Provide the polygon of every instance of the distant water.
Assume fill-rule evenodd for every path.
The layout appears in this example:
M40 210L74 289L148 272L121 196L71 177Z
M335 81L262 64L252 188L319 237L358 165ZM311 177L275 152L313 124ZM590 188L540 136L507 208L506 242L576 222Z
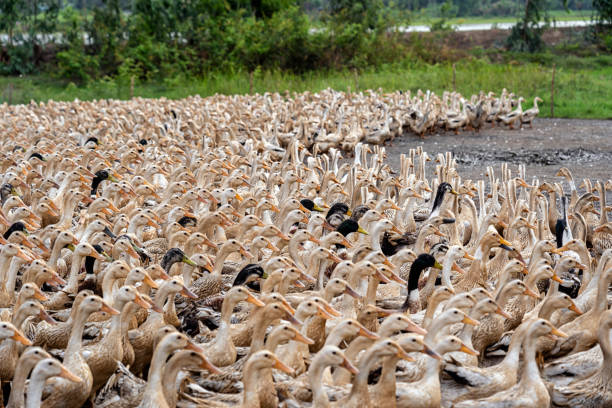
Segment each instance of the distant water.
M487 23L465 24L453 25L453 28L457 31L468 31L487 30L496 29L509 30L516 22L505 22L503 23ZM592 22L588 20L577 20L573 21L558 21L550 25L556 28L584 27L592 24ZM412 26L400 27L400 31L407 32L430 32L430 27L426 25L410 25Z

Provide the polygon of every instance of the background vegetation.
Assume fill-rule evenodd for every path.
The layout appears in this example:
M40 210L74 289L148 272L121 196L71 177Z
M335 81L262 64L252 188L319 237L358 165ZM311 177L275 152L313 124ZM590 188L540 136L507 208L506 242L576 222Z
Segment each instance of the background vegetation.
M565 95L574 103L556 110L562 116L604 117L611 111L606 99L587 94L589 87L611 94L610 71L609 53L612 48L612 0L327 0L0 0L0 76L0 101L26 102L30 100L116 97L125 98L132 95L181 97L191 93L237 92L318 89L329 86L338 88L431 89L438 91L449 89L450 67L457 63L457 89L466 93L505 87L529 97L547 93L552 64L558 65L559 104ZM517 22L506 42L493 49L456 50L445 44L452 35L452 22L460 18L487 18L512 15ZM591 16L597 24L573 44L547 48L541 38L547 23L567 10ZM416 20L426 22L435 33L425 36L405 34L400 28ZM580 97L585 99L582 107L575 106Z

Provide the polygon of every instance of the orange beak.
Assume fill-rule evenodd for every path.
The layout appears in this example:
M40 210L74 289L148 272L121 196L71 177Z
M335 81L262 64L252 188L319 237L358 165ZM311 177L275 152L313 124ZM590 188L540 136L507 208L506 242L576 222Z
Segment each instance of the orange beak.
M528 288L526 288L526 290L522 293L525 295L532 297L536 299L540 299L540 297L539 295Z
M149 274L145 273L144 280L143 278L143 283L147 284L150 287L157 290L158 286L155 281L151 278Z
M179 292L182 296L193 299L197 299L197 296L187 288L186 287L182 287L184 288Z
M470 355L477 356L479 355L479 353L471 348L463 344L462 345L459 351L463 352Z
M11 338L16 341L26 346L31 346L32 344L32 342L23 335L19 330L15 329L13 336Z
M583 313L577 306L573 301L572 304L567 308L570 310L579 315L582 315Z
M250 293L249 294L248 292L246 301L258 307L262 307L266 305L262 302L262 301L258 299Z
M294 370L287 366L283 363L276 357L274 355L275 363L273 367L274 368L284 372L290 375L293 375L294 371Z
M62 370L59 376L68 380L72 382L78 383L82 382L81 378L77 376L71 372L65 367L62 364Z
M340 366L344 368L351 373L355 375L357 375L359 374L359 370L345 357L343 360L343 361Z
M476 259L476 258L471 255L468 253L467 253L462 257L469 260L473 260L472 261Z
M118 315L120 312L107 304L103 302L102 306L100 310L104 312L108 313L111 315Z

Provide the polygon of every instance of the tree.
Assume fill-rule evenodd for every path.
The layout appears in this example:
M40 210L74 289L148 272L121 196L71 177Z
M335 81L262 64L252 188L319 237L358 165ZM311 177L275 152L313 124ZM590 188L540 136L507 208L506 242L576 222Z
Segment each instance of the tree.
M598 31L609 31L612 27L612 0L593 0L593 7L596 12L596 19L597 27Z
M541 50L543 46L542 38L542 34L549 24L550 20L547 8L548 3L547 0L525 0L524 12L521 18L512 29L507 41L508 48L518 51L522 51L535 52ZM563 0L563 5L567 10L567 0Z

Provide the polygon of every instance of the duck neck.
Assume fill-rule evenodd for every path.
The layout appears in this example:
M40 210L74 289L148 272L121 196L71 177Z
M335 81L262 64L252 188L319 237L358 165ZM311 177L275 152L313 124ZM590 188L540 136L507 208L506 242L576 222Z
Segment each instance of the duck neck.
M83 259L84 257L74 252L73 256L71 268L67 284L63 291L67 293L76 293L78 289L78 277Z
M47 376L42 373L36 373L39 375L33 375L33 379L32 377L30 383L28 386L26 405L26 408L39 408L41 405L41 400L44 387ZM12 391L17 391L16 389Z
M541 380L539 368L535 358L536 347L537 337L528 334L525 339L523 346L523 351L525 364L523 370L520 382L523 385L535 382L541 382Z
M211 274L213 276L221 276L222 271L224 266L224 263L227 257L229 256L230 252L227 248L222 248L215 259L215 264L213 270Z
M5 291L9 294L11 302L13 302L15 295L15 289L18 271L24 261L20 258L14 257L11 263L8 274L5 284Z
M12 388L7 406L8 407L21 407L25 406L24 389L27 378L34 367L40 360L31 358L20 360L17 364L12 382ZM37 401L40 401L40 395ZM29 387L33 387L31 383Z
M375 276L370 276L369 279L369 284L368 286L364 305L373 304L375 304L376 301L377 289L380 283L380 280Z
M163 381L163 374L162 372L166 362L167 357L172 351L169 347L162 345L158 345L154 352L149 371L148 380L145 390L145 395L158 395L154 398L163 398Z
M604 324L600 326L598 336L603 356L603 363L601 367L601 376L608 380L612 378L612 347L610 337L610 324Z
M243 378L244 390L244 397L242 407L245 408L260 408L259 389L259 380L263 370L254 367L247 362L245 366Z
M418 283L421 273L426 268L422 265L413 263L410 270L407 289L408 291L407 297L404 303L403 308L412 308L412 306L419 303L419 294Z
M299 247L304 241L297 240L294 236L289 242L288 247L289 253L291 257L296 264L300 269L306 269L306 266L305 266L299 253Z
M326 408L330 406L328 398L322 387L322 377L324 373L326 368L325 364L315 357L315 359L312 364L308 371L308 377L313 395L312 401L313 403L313 407L322 408Z
M380 241L381 243L382 236L385 231L384 226L377 224L374 228L371 234L371 246L374 252L379 251L381 251L381 246Z
M80 308L77 313L73 324L71 334L65 352L65 357L64 364L68 367L76 358L81 358L80 353L82 342L82 337L86 321L90 313Z
M518 369L520 356L524 335L524 331L517 329L512 337L508 350L506 355L500 364L500 371L504 371L509 370L515 372L515 374Z
M385 358L382 365L381 376L375 387L377 402L381 406L394 406L396 391L396 379L395 374L396 368L399 358L395 355Z

